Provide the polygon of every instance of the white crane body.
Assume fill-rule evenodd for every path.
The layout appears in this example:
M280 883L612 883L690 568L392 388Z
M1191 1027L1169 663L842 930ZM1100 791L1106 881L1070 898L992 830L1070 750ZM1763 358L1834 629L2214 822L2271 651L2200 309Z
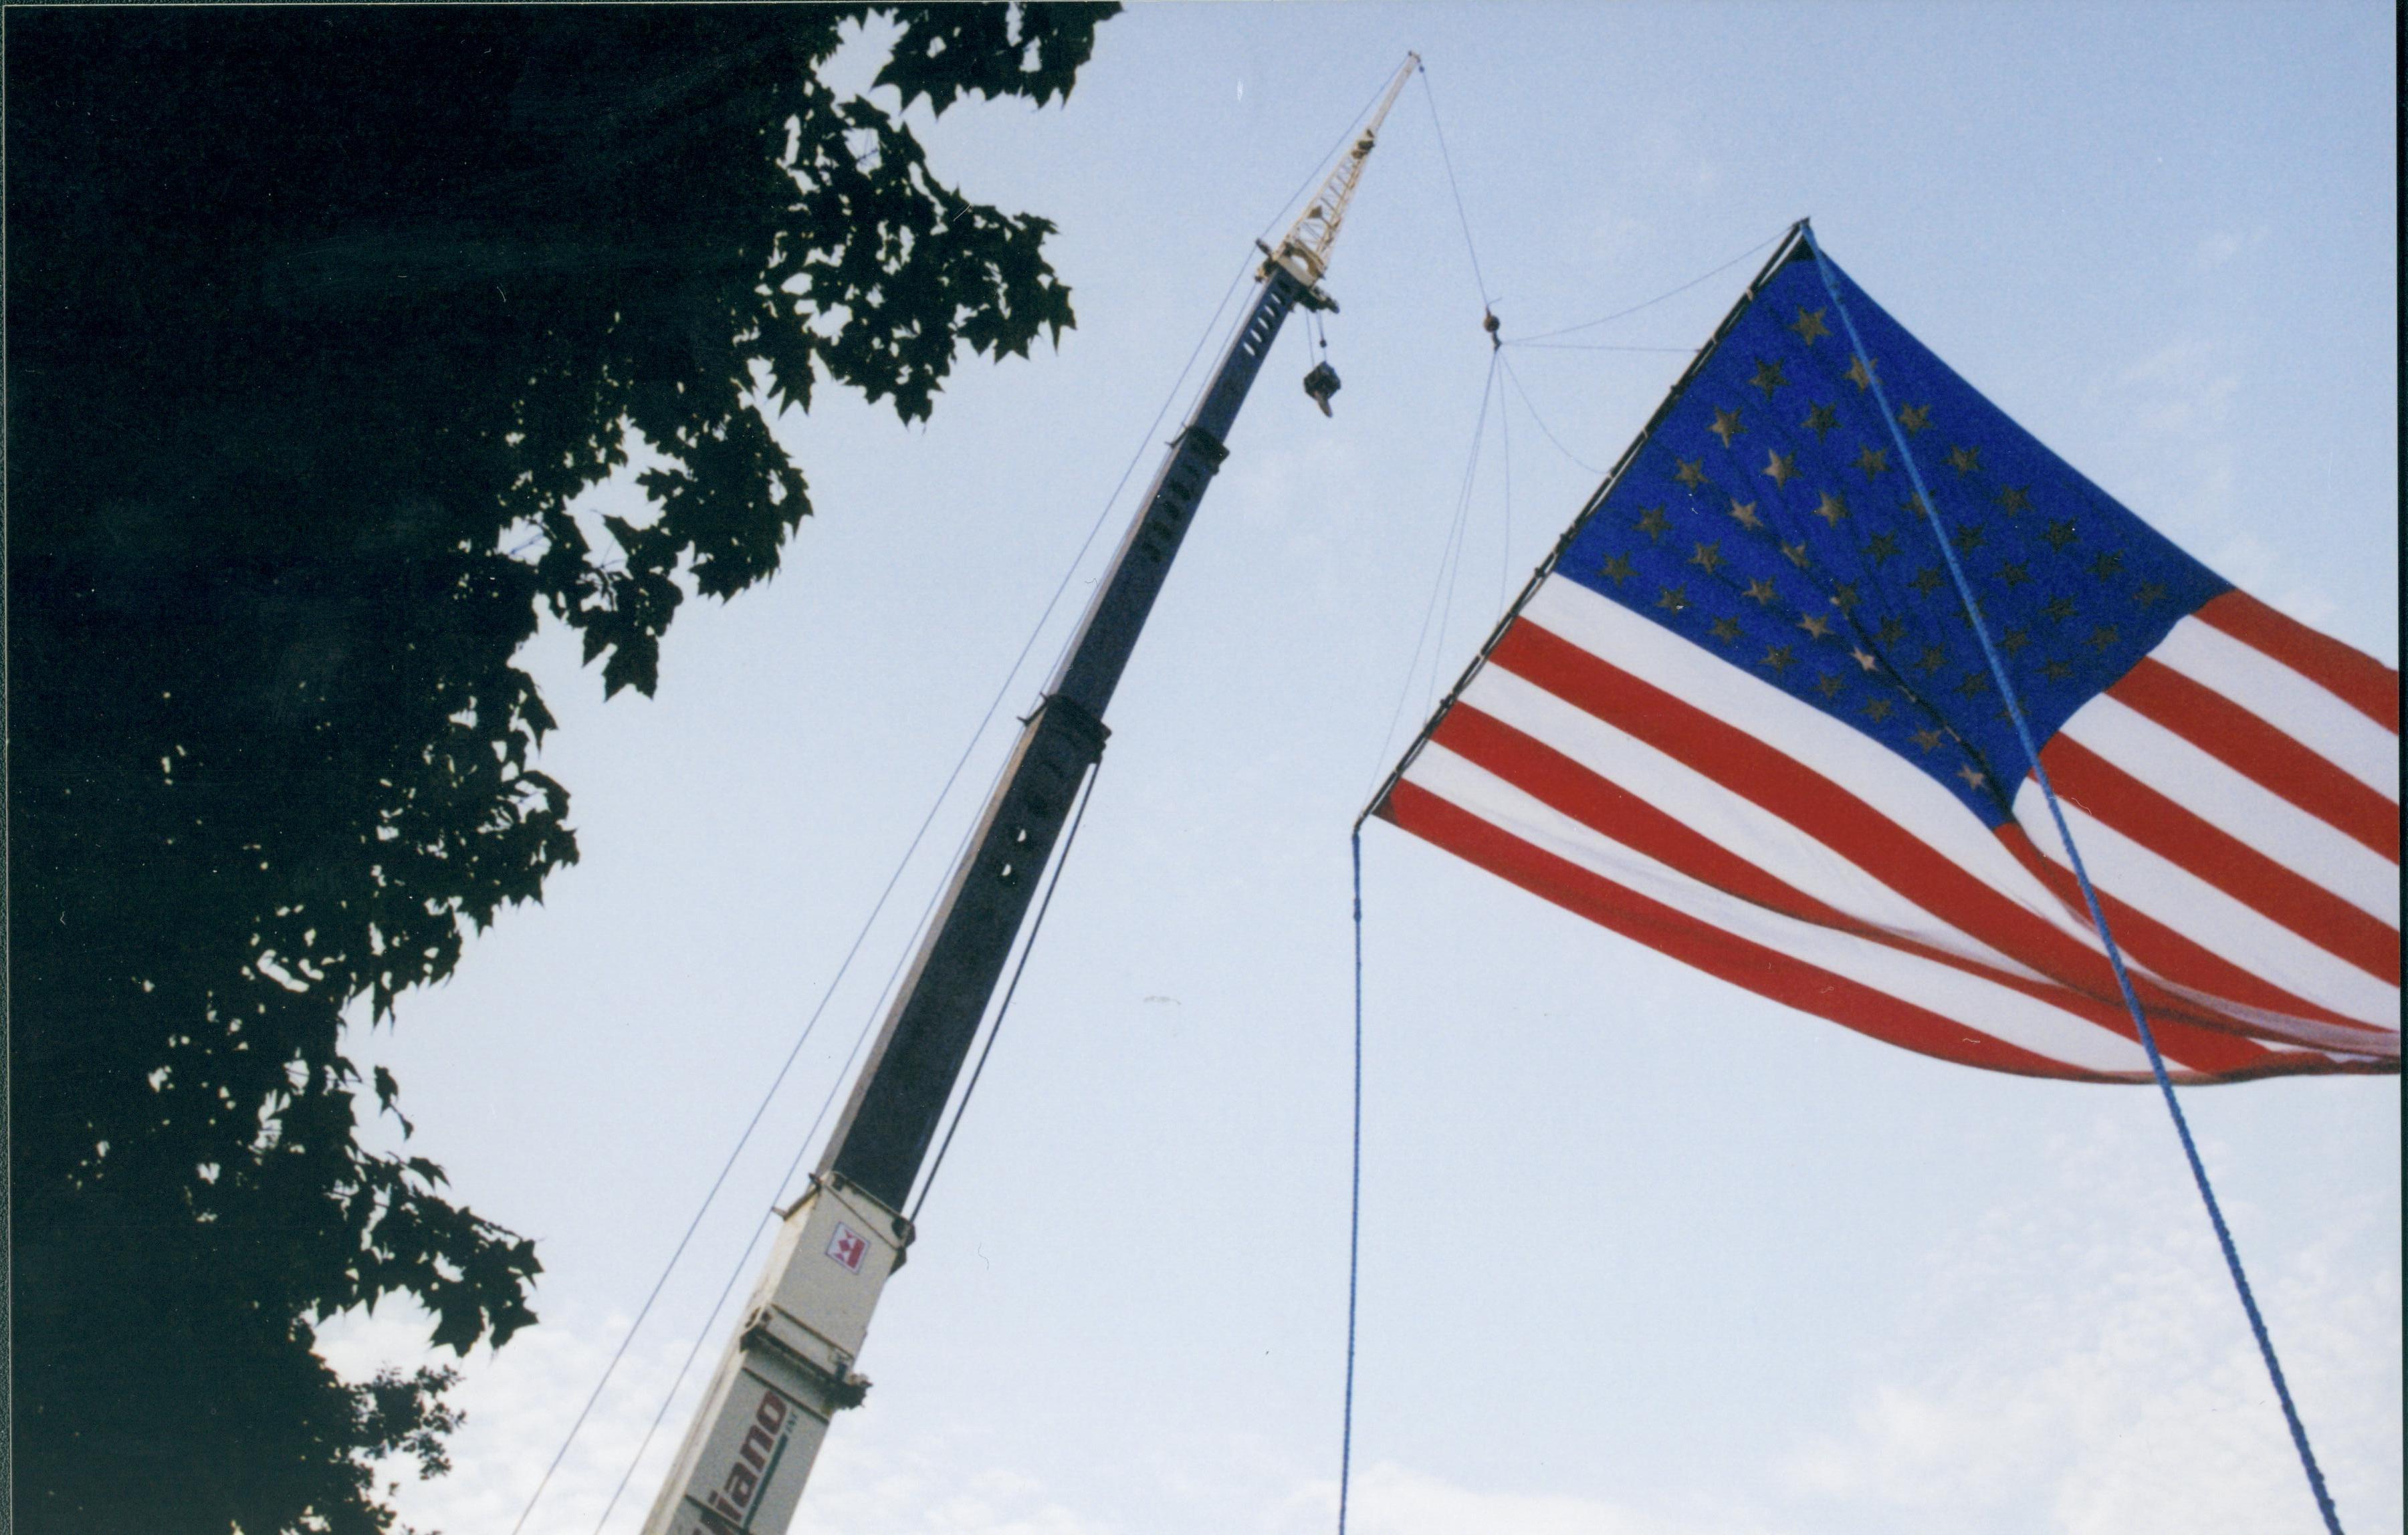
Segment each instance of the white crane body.
M734 1531L784 1532L792 1519L808 1476L835 1413L859 1402L867 1384L852 1369L884 1283L902 1260L906 1240L892 1234L898 1216L866 1196L819 1178L788 1212L733 1345L724 1356L647 1525L657 1535L730 1535Z

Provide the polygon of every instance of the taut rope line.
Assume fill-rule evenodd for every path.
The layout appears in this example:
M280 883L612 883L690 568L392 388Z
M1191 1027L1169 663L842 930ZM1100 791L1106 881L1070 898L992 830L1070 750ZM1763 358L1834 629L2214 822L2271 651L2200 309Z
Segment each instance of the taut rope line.
M1851 352L1862 364L1875 401L1928 518L2056 828L2172 1122L2278 1399L2307 1480L2329 1535L2343 1535L2336 1511L2290 1394L2274 1348L2148 1022L2061 809L2015 691L1988 632L1983 614L1942 523L1941 507L1931 498L1907 440L1887 404L1885 389L1854 325L1833 271L1808 224L1799 229L1846 331Z

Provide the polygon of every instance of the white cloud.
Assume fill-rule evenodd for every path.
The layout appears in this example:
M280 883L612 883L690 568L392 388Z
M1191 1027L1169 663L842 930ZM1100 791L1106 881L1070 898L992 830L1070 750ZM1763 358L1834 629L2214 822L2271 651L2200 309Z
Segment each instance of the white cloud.
M480 1347L464 1360L426 1352L427 1318L410 1308L388 1304L374 1316L340 1317L321 1330L321 1354L347 1379L364 1379L383 1365L452 1364L463 1377L447 1399L466 1417L451 1442L452 1473L427 1482L406 1476L394 1500L404 1523L428 1534L485 1535L510 1530L627 1329L625 1315L538 1326L523 1331L499 1351ZM691 1341L642 1338L631 1348L523 1528L523 1535L589 1535L629 1464ZM685 1423L673 1409L610 1517L611 1531L638 1528ZM698 1378L715 1362L708 1349L694 1368ZM689 1377L680 1400L691 1404L697 1380Z
M1608 266L1647 252L1656 234L1656 226L1648 221L1616 209L1600 209L1593 215L1588 231L1588 256L1600 266Z
M1025 1473L991 1465L965 1470L956 1445L924 1446L904 1456L829 1457L810 1485L805 1508L794 1526L796 1535L1105 1535L1121 1528L1072 1509L1054 1498L1040 1481Z
M2262 246L2271 235L2270 226L2260 225L2247 231L2216 231L2201 240L2196 251L2195 260L2199 271L2211 271L2232 261L2235 257Z
M2258 1356L2197 1201L2164 1174L2165 1153L2104 1122L2086 1143L2058 1149L2052 1185L1990 1212L1971 1242L1933 1255L1928 1299L1900 1329L1901 1356L1929 1353L1870 1391L1849 1424L1805 1441L1783 1468L1803 1511L1819 1507L1832 1528L1922 1528L1942 1513L1956 1531L2050 1529L2086 1535L2176 1528L2191 1535L2314 1528L2315 1510ZM2366 1239L2371 1218L2354 1238L2334 1238L2255 1276L2295 1394L2346 1516L2365 1528L2397 1527L2401 1513L2401 1289L2397 1255ZM2101 1204L2118 1212L2115 1241L2095 1241Z
M1468 1532L1510 1531L1516 1535L1753 1535L1774 1528L1744 1514L1700 1506L1671 1513L1651 1513L1596 1499L1558 1494L1472 1489L1388 1462L1369 1467L1357 1482L1351 1499L1349 1528L1360 1535L1464 1535Z
M2219 345L2200 337L2179 338L2125 368L2107 389L2110 402L2119 395L2132 411L2131 420L2148 432L2204 442L2225 426L2241 389L2242 378L2224 359Z

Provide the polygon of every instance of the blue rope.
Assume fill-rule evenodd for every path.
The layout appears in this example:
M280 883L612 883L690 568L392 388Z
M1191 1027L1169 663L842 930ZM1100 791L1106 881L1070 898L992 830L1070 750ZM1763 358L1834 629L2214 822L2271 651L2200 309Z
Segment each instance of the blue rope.
M1357 825L1351 839L1353 878L1354 992L1353 1140L1345 1380L1341 1442L1341 1463L1338 1522L1338 1535L1345 1535L1351 1478L1351 1451L1356 1343L1362 1144L1363 983L1361 826Z
M2286 1384L2272 1341L2150 1026L2041 758L2018 696L1988 633L1979 607L1907 441L1887 405L1885 394L1851 318L1831 266L1809 227L1801 224L1804 239L1845 329L1852 353L1863 363L1874 399L1929 522L2054 824L2172 1122L2277 1397L2314 1497L2329 1535L2343 1535L2338 1515Z

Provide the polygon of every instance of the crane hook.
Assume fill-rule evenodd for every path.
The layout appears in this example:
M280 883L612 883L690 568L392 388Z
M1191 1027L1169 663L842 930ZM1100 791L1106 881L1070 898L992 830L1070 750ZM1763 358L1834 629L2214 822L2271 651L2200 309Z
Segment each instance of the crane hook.
M1492 350L1501 350L1501 339L1499 336L1500 323L1491 308L1484 307L1483 329L1487 333L1492 344Z
M1312 398L1326 417L1333 415L1329 402L1331 397L1341 386L1340 377L1325 358L1318 363L1303 379L1302 385L1304 392Z

